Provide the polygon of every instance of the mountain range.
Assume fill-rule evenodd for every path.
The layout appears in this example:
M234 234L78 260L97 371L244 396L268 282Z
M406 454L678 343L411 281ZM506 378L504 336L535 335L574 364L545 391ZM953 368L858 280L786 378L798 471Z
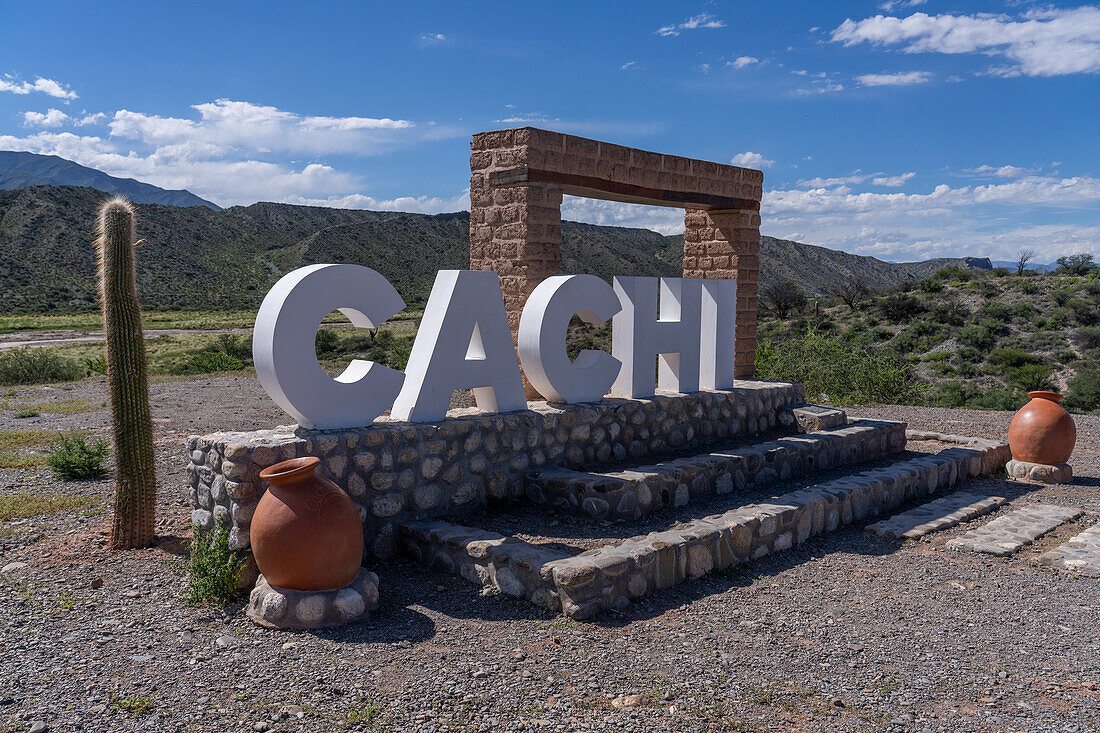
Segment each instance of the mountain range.
M11 189L39 185L62 185L90 187L111 194L123 196L136 203L154 203L185 207L190 206L205 206L215 210L221 210L218 206L186 190L168 190L132 179L118 178L57 156L14 151L0 151L0 189Z
M213 310L255 308L273 283L286 272L304 265L324 262L365 264L384 274L410 303L426 299L438 270L469 267L469 212L434 215L325 208L269 203L221 208L187 191L169 191L130 179L119 179L58 157L0 151L0 309L10 313L86 310L96 307L94 254L92 244L95 212L108 193L126 196L138 205L138 235L149 242L138 254L139 287L145 307L157 309ZM833 282L858 275L872 288L882 288L926 277L945 265L991 268L989 259L963 258L894 263L787 240L761 237L761 284L790 279L810 295L826 294ZM613 275L674 276L681 272L683 236L665 236L649 230L562 222L562 272L595 274L608 279Z

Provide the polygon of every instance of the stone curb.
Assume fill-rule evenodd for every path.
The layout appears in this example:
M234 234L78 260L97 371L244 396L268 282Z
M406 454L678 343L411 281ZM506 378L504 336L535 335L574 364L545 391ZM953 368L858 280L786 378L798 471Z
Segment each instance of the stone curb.
M952 549L973 551L1003 557L1015 552L1065 523L1075 519L1084 513L1083 509L1049 504L1034 503L1019 505L1011 511L978 528L971 530L962 536L948 541L946 546Z
M599 473L557 468L529 474L526 491L528 499L537 504L547 504L560 511L598 519L634 519L670 506L679 507L700 499L782 481L837 467L871 461L902 451L905 445L905 422L862 420L842 428L788 437L747 446L715 451L615 472Z
M1037 561L1041 564L1083 576L1100 578L1100 524L1086 529L1058 547L1041 555Z

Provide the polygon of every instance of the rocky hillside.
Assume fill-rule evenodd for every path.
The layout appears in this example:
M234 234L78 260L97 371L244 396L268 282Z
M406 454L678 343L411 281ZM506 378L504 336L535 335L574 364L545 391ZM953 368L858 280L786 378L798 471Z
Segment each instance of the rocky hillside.
M321 262L347 262L367 265L387 276L410 302L425 298L439 269L468 267L468 212L434 215L349 210L260 203L218 211L204 206L138 205L139 235L148 240L140 255L140 288L146 308L212 310L256 307L269 287L285 272L303 265ZM0 191L0 308L9 313L84 310L95 308L94 260L91 243L95 210L105 194L88 187L32 186ZM562 271L600 275L676 275L680 270L683 238L663 236L651 231L565 222L563 229ZM789 278L811 294L819 293L835 280L858 274L876 288L920 279L947 263L988 268L988 260L941 260L922 263L892 264L823 248L764 237L762 241L761 276L764 282Z

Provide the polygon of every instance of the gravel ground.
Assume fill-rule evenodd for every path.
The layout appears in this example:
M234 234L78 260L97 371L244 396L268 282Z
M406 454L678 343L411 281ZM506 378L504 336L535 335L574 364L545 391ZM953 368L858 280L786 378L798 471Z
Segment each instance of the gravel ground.
M152 389L158 433L162 540L156 548L124 553L106 551L108 481L59 484L42 471L0 472L0 490L91 495L91 508L0 524L0 566L24 562L0 581L0 732L22 733L41 721L52 731L691 731L1100 731L1100 582L1034 565L1037 555L1097 520L1100 509L1100 417L1079 417L1074 486L1034 489L994 478L965 484L964 488L1009 496L1014 504L1036 500L1082 506L1089 514L1013 557L1001 559L945 550L944 543L997 513L911 543L877 540L855 526L724 574L715 574L647 598L624 613L584 623L555 618L508 597L482 597L471 584L400 561L378 566L383 606L371 623L311 634L256 629L243 618L239 606L194 608L181 605L188 528L183 441L189 433L268 426L287 421L252 379L231 377L158 383ZM1009 414L883 406L850 410L853 415L906 420L914 427L1004 438ZM20 420L0 413L0 428L106 429L106 410ZM102 381L87 381L67 390L20 390L17 401L104 400Z

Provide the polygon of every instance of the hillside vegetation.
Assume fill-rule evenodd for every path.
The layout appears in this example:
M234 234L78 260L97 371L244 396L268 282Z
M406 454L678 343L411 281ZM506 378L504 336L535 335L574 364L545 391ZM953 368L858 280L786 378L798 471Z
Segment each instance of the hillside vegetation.
M138 205L139 236L148 240L139 257L139 286L145 310L229 311L255 309L275 280L296 267L323 262L346 262L370 266L390 279L409 303L425 300L437 270L469 267L469 213L432 215L351 210L262 203L218 211L200 206ZM91 241L95 209L106 195L94 189L64 186L34 186L0 192L0 310L8 314L95 311L95 271ZM565 222L562 231L562 272L589 273L608 278L614 275L675 276L681 272L682 237L667 237L651 231ZM790 279L811 294L820 294L825 283L858 275L877 288L920 279L949 262L965 266L989 267L988 259L895 264L798 243L762 236L761 277L764 284Z
M1066 407L1081 412L1100 410L1100 270L1088 263L1075 274L1065 268L1052 274L1013 274L1007 269L983 270L944 267L931 277L877 294L867 291L855 296L855 283L840 283L836 291L851 301L850 306L839 298L804 299L794 288L785 295L780 287L763 290L758 367L761 376L801 380L817 393L837 402L900 402L1007 410L1021 407L1029 390L1054 389L1067 395Z

